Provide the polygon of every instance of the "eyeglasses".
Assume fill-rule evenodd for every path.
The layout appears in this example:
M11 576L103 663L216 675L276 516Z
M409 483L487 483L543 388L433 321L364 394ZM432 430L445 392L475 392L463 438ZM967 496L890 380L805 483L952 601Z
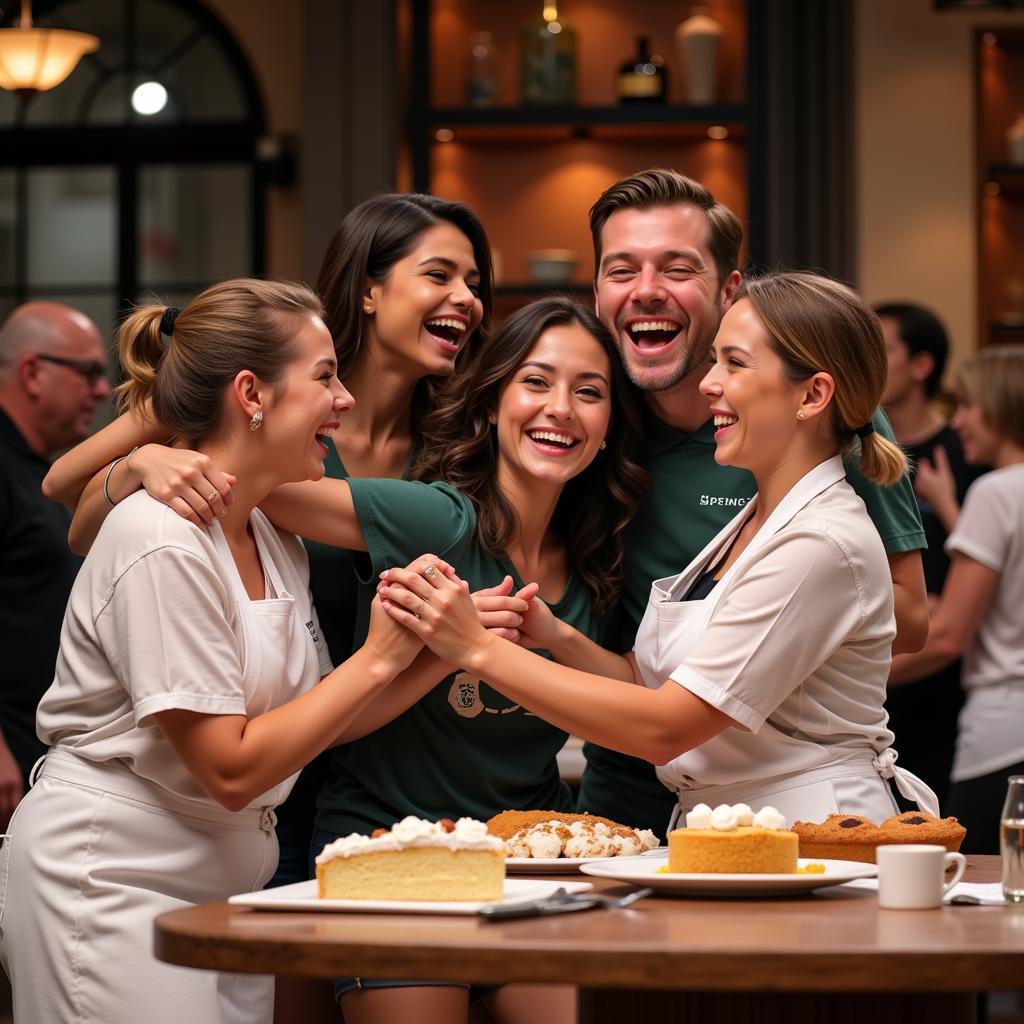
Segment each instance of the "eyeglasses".
M106 378L106 369L103 363L96 361L79 360L47 354L37 353L35 357L40 360L67 367L85 378L90 387L95 387L98 382Z

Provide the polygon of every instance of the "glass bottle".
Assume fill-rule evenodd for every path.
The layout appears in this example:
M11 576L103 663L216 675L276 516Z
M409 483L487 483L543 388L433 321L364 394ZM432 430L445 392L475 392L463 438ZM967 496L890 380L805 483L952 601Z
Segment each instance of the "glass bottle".
M576 102L576 60L577 46L575 30L560 19L555 0L545 0L540 17L524 24L521 31L521 97L523 105L570 105Z
M620 67L617 75L616 86L620 104L656 104L665 102L667 90L666 72L663 59L660 55L650 53L648 36L639 36L636 55L626 60Z
M469 66L466 83L466 98L469 106L477 108L493 106L496 98L495 52L491 32L480 31L472 33L470 41Z
M1001 816L1000 827L1000 844L1002 867L1002 882L1003 894L1008 902L1024 903L1024 774L1009 777L1007 793Z

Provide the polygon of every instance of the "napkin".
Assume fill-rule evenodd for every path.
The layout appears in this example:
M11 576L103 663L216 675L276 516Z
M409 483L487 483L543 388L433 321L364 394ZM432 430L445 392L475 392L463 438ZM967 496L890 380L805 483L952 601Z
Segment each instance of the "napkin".
M1006 903L1000 883L971 883L959 882L944 896L944 902L948 902L958 895L966 895L976 898L984 905L1002 905ZM878 882L877 878L850 880L842 885L847 886L878 891Z

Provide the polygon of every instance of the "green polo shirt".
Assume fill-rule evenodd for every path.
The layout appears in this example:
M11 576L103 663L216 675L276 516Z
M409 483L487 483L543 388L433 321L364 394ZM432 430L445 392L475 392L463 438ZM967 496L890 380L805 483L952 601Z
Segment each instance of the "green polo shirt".
M468 815L484 820L505 809L572 809L571 793L559 777L556 755L568 736L474 677L460 671L449 676L404 713L371 734L335 749L331 778L321 791L316 825L337 834L366 833L411 814L432 820ZM510 560L487 554L476 540L476 515L471 501L447 485L382 479L350 479L355 506L372 564L373 578L386 567L403 566L427 551L447 560L474 590L499 584L507 574L523 584ZM551 607L555 615L592 637L599 631L588 588L572 573L563 597Z
M630 650L648 602L652 581L680 573L755 494L754 478L745 470L719 466L715 461L714 425L710 420L693 435L673 428L646 410L646 466L652 477L652 490L628 528L625 541L626 551L624 592L615 621L608 626L607 645L623 651ZM581 782L578 809L649 829L662 836L676 801L674 795L658 781L652 764L590 743L583 745L587 763ZM854 464L847 463L847 479L863 500L889 554L927 547L913 488L907 476L890 488L869 483ZM880 409L872 419L877 431L892 440L891 427Z

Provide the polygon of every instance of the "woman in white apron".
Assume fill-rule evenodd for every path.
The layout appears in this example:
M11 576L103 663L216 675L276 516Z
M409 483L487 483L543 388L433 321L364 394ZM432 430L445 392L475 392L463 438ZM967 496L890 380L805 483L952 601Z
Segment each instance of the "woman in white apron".
M156 962L151 953L152 920L160 912L261 887L278 861L273 814L303 764L334 741L372 697L406 666L422 645L377 610L366 646L332 672L309 596L307 562L297 537L278 532L254 506L276 485L321 476L326 448L319 439L352 403L336 376L335 353L315 296L303 286L239 280L209 288L183 311L148 306L132 315L121 328L122 402L137 410L149 399L159 422L232 473L202 497L217 513L209 529L197 527L143 492L118 500L134 488L130 459L118 460L95 481L113 507L75 582L65 618L54 682L40 704L37 730L50 747L0 849L0 960L12 980L16 1024L256 1021L269 1018L273 999L269 979L187 971Z
M407 570L389 570L380 591L390 614L416 632L441 656L471 672L480 666L494 686L551 722L591 741L658 763L661 780L679 795L677 815L700 803L773 804L791 820L819 820L834 812L862 814L879 822L897 811L887 779L933 814L939 809L929 789L897 765L883 705L895 626L891 582L882 545L861 502L846 482L840 453L857 444L864 475L885 485L906 471L903 453L873 432L869 422L885 385L886 355L877 319L851 290L822 277L794 272L749 282L724 318L715 342L715 361L700 387L716 420L717 461L752 471L759 493L679 576L655 582L633 655L622 657L603 650L558 622L535 600L523 628L525 643L550 649L561 665L553 665L502 639L486 637L455 582Z

